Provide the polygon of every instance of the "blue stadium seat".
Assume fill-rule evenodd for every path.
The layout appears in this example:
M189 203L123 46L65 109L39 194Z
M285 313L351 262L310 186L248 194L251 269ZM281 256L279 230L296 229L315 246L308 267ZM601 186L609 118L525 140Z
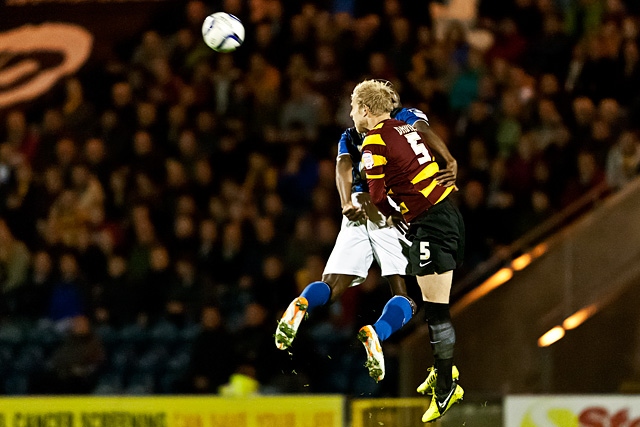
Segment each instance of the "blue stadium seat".
M179 330L173 323L163 320L161 320L154 325L150 330L149 334L152 342L158 344L171 345L177 341L179 337Z
M0 345L17 345L22 343L24 339L24 330L18 324L14 323L6 323L0 326Z
M108 324L100 324L95 327L95 332L102 341L106 348L111 348L117 343L119 339L119 335L117 330L112 326Z
M161 344L156 344L149 348L143 353L141 354L136 363L137 371L143 373L156 373L164 367L169 355L166 347Z
M155 390L155 379L153 375L149 373L136 373L131 376L127 385L124 391L125 394L138 395L146 395L153 394Z
M159 376L158 385L158 392L165 394L174 394L176 389L176 385L183 377L182 373L176 372L167 372Z
M29 377L18 373L14 373L8 377L4 380L4 393L8 395L27 395L29 390Z
M165 369L169 372L185 372L189 365L191 356L191 346L187 345L180 345L167 360Z
M25 341L32 345L39 345L48 350L52 349L57 344L61 341L62 338L60 334L54 327L53 323L46 321L41 321L36 323L25 332Z
M149 341L149 331L141 325L135 323L124 326L119 332L119 341L123 343L144 344Z
M200 323L192 323L187 325L180 329L179 333L179 337L182 342L194 342L197 337L202 329Z
M10 370L11 364L12 358L13 360L14 350L13 345L7 344L0 344L0 377L2 378L6 377L6 373Z
M41 346L37 344L27 344L20 349L16 354L13 361L13 369L19 373L30 374L44 367L45 359L45 349Z
M191 346L187 344L181 344L171 353L157 374L158 382L158 392L166 394L175 393L178 385L185 377L188 369L191 357Z
M135 362L137 355L134 345L129 343L123 343L117 345L109 354L110 365L112 370L116 372L123 373L127 371L132 368Z
M110 371L102 374L98 380L97 384L92 394L99 395L115 395L120 394L124 391L123 384L124 382L122 373L114 371Z

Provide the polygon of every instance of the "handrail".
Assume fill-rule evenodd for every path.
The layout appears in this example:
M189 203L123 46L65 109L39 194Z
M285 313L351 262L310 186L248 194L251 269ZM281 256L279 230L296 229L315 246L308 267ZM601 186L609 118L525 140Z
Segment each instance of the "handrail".
M461 278L452 288L451 298L452 302L458 299L507 263L511 261L519 254L530 248L558 229L567 225L583 213L585 209L603 199L611 192L611 188L604 181L591 189L577 200L539 225L527 232L504 249L499 250L488 259L482 262L470 272Z

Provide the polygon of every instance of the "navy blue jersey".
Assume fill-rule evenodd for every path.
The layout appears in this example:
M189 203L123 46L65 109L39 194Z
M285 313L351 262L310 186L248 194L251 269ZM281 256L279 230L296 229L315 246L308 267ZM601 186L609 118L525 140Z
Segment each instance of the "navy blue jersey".
M341 136L338 146L338 157L347 154L351 157L352 163L352 193L361 192L368 192L368 187L366 179L361 176L360 170L361 154L360 150L363 142L363 135L359 134L354 127L346 129Z
M349 128L342 133L338 146L338 156L350 154L352 162L352 193L361 192L368 192L368 187L367 180L361 174L361 149L364 137L364 134L359 134L355 128ZM401 108L391 111L391 117L411 125L414 125L418 120L422 120L428 123L427 116L420 110L413 108Z
M418 109L414 108L396 108L391 113L391 118L402 121L413 126L417 121L422 120L428 124L428 119L424 112Z

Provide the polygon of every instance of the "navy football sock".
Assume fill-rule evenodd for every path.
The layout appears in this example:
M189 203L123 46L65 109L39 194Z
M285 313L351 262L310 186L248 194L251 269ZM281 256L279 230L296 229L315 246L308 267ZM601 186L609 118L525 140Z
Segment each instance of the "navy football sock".
M452 373L454 346L456 339L455 331L450 317L449 304L425 302L425 319L428 324L430 340L435 362L435 367L438 372L436 387L436 394L448 393L451 388L452 382Z

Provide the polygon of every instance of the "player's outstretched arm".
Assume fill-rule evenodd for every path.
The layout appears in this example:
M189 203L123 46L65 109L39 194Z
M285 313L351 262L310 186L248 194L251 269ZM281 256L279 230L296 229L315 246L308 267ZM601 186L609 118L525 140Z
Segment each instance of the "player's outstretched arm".
M438 182L442 185L446 187L454 185L457 177L457 162L442 139L434 132L431 129L426 122L419 120L413 125L422 135L429 147L442 157L446 163L446 168L438 172L435 176Z
M342 214L352 221L357 221L364 218L364 211L359 207L354 205L351 198L352 176L352 161L350 155L342 155L337 158L336 165L336 184L340 197L342 210Z

